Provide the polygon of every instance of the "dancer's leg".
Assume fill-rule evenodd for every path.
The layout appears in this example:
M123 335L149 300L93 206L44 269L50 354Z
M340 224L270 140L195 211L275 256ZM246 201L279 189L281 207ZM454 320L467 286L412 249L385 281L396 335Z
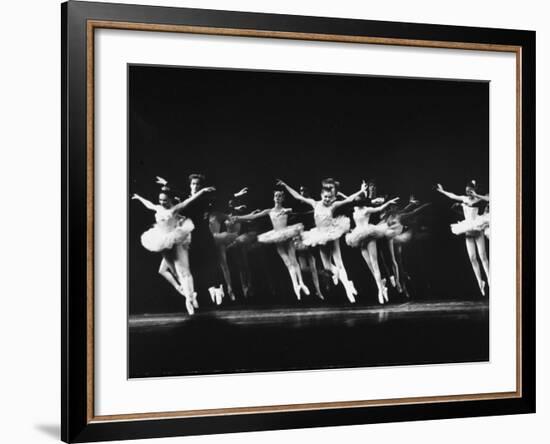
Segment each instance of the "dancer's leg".
M277 251L288 271L292 282L293 289L295 293L298 300L301 298L300 293L300 286L294 269L294 265L286 250L282 244L277 244Z
M316 261L315 257L311 251L307 251L307 260L309 265L309 269L311 274L316 293L319 298L324 300L324 296L321 291L317 267L316 265Z
M393 275L395 277L396 285L395 285L398 292L401 293L403 292L401 285L400 278L400 274L399 267L398 263L396 259L395 250L394 240L392 239L388 239L388 249L390 253L391 263L392 263Z
M227 257L227 250L225 245L218 245L218 253L223 276L226 284L228 294L231 300L234 301L235 297L232 287L231 277Z
M179 283L176 278L177 275L172 263L171 260L163 256L159 268L158 273L168 281L177 291L181 293L181 288Z
M331 258L332 253L330 245L321 245L320 248L320 254L322 263L324 269L333 273L333 282L336 286L338 282L338 268L332 263Z
M406 279L407 273L404 268L403 261L403 244L399 243L394 244L395 251L395 255L400 272L400 278L399 283L403 292L407 298L410 298L410 293L409 295Z
M478 285L483 296L485 295L485 283L482 278L481 272L476 252L476 244L474 238L470 237L466 237L465 241L468 254Z
M483 266L487 280L487 283L490 285L489 260L487 255L484 234L480 234L475 238L478 254Z
M188 249L179 244L175 249L176 256L174 262L175 269L179 280L182 284L183 293L186 299L186 307L190 315L194 314L194 308L198 308L198 304L196 300L196 295L194 288L193 278L190 270Z
M300 266L296 257L296 251L294 246L292 242L286 244L287 253L292 263L293 268L297 279L298 284L307 296L311 293L304 283L301 271Z
M383 284L379 267L378 262L378 256L377 245L376 240L370 240L367 245L367 252L370 259L371 264L374 277L377 285L378 291L378 298L380 303L384 303L384 300L387 300L385 293L386 290Z
M355 301L354 295L357 293L353 284L348 278L347 273L344 266L341 254L340 245L340 240L338 239L333 242L333 252L332 256L335 264L338 269L339 277L340 280L344 286L347 296L350 302L354 303Z

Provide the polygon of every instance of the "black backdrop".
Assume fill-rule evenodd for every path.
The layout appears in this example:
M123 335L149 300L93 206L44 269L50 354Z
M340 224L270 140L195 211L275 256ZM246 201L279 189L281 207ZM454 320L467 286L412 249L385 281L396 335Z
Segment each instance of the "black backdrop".
M448 225L460 217L450 209L452 202L434 191L435 183L440 182L449 190L461 193L467 180L476 178L486 192L489 176L489 86L488 82L212 69L129 65L129 189L155 201L160 187L153 182L158 174L175 186L186 191L188 173L199 172L207 175L207 183L218 187L217 200L222 205L231 193L247 185L250 190L247 202L250 209L270 207L275 178L281 178L294 186L307 185L317 196L321 179L330 176L340 180L345 194L357 190L362 179L375 179L380 193L405 200L412 191L423 201L433 203L428 215L433 236L423 244L410 245L409 272L422 272L424 285L418 285L413 298L460 299L477 297L477 288L462 238L452 235ZM129 297L131 313L183 310L182 298L157 273L161 255L148 252L140 244L139 237L154 221L153 213L134 201L129 201ZM344 261L360 293L357 302L376 303L376 292L372 278L358 252L343 246ZM253 303L293 303L288 276L273 249L265 248L265 254L280 291L275 295L261 294ZM347 303L342 291L326 303ZM286 207L297 207L296 202L287 195ZM269 220L261 228L270 229Z

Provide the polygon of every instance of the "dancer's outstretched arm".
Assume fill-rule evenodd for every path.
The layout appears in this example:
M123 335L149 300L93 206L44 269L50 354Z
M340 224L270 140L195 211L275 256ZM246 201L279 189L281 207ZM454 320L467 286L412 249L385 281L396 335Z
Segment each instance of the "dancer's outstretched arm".
M231 216L231 219L235 221L248 221L256 219L268 215L270 210L268 209L264 209L266 210L256 210L246 215Z
M285 188L289 193L292 197L313 207L315 206L315 200L310 198L307 198L303 196L298 192L292 188L287 184L283 181L279 179L278 181L277 179L277 185L285 187Z
M408 224L416 215L427 207L431 205L431 203L426 203L421 205L413 210L407 212L403 212L399 214L399 218L402 224Z
M388 207L390 205L397 202L399 200L399 196L388 201L381 205L374 207L370 207L368 208L368 212L373 213L381 212L382 211Z
M191 203L197 199L201 196L206 193L209 193L215 191L215 187L205 187L200 190L195 194L193 195L181 202L172 207L171 210L174 213L181 210L185 208Z
M365 193L367 190L367 186L366 182L363 182L361 186L360 190L350 195L344 199L340 201L337 201L333 203L333 208L337 208L345 204L351 203L352 202L357 199L360 195Z
M466 196L458 195L455 194L444 190L441 184L437 184L437 186L436 190L447 197L454 200L461 202L466 203L467 199L467 197Z
M475 192L472 192L472 195L476 198L480 200L482 200L486 202L489 202L489 195L481 195Z
M158 207L158 205L153 204L153 203L146 199L142 197L135 193L134 193L131 199L140 201L145 207L153 211L156 211Z
M233 196L237 198L246 195L248 193L248 189L246 186L239 191L233 194Z

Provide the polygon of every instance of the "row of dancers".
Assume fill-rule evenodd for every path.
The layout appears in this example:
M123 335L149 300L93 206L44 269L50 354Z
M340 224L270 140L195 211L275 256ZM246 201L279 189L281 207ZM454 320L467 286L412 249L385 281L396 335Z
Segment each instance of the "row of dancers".
M157 205L136 194L131 197L155 213L155 224L141 235L141 243L148 250L162 255L159 272L185 299L186 310L193 315L198 306L192 269L206 282L211 300L219 306L226 294L234 301L235 296L227 254L229 249L235 250L243 294L246 298L252 288L248 254L257 245L273 245L287 270L297 299L310 294L310 290L304 282L302 271L310 271L315 295L321 300L325 299L320 284L316 256L318 251L324 272L330 275L335 286L341 284L350 303L355 303L358 292L348 274L342 258L340 242L344 240L349 247L358 248L377 286L379 304L389 302L387 279L383 279L379 264L380 255L378 244L384 241L389 252L391 267L390 283L401 293L408 295L406 277L402 263L402 247L414 239L421 239L426 233L426 227L419 223L421 214L430 204L422 204L412 196L405 206L398 206L399 197L388 199L376 196L376 183L363 181L359 189L350 195L342 193L338 180L327 178L321 182L320 200L313 199L303 185L298 191L280 179L276 182L272 207L247 213L245 204L240 203L248 195L248 187L232 195L226 212L214 211L212 195L217 189L206 185L205 176L193 173L189 178L189 196L183 200L175 196L187 194L173 189L164 179L157 177L157 183L162 186ZM485 296L489 278L489 265L486 249L486 241L489 237L489 195L478 194L476 181L469 181L463 194L450 193L438 183L436 190L459 204L465 219L450 226L452 233L464 236L468 254L481 294ZM250 223L261 218L269 218L273 228L263 234L249 228ZM287 193L304 211L298 212L284 205ZM343 208L353 204L353 228L349 217L341 213ZM482 267L486 277L486 282L481 273Z

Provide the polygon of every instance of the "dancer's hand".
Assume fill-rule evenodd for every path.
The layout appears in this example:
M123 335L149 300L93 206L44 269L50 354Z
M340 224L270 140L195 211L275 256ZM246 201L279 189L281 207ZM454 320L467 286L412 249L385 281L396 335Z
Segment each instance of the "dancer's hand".
M140 198L140 196L138 196L135 192L131 197L132 200L136 200Z
M262 211L261 209L257 209L253 211L252 212L251 214L253 215L258 213Z
M164 179L158 176L156 176L156 183L162 185L167 185L168 182Z
M233 207L234 210L239 211L246 209L246 205L241 205Z
M206 187L201 189L200 192L203 193L208 193L216 191L216 188L212 186L210 187Z
M396 203L400 198L398 197L396 197L388 201L388 204Z
M444 191L444 190L441 184L438 183L436 186L436 190L440 192Z
M279 186L284 186L286 187L287 185L283 180L279 179L277 179L276 184Z
M249 188L245 187L238 192L234 194L234 197L240 197L248 193L248 189Z

